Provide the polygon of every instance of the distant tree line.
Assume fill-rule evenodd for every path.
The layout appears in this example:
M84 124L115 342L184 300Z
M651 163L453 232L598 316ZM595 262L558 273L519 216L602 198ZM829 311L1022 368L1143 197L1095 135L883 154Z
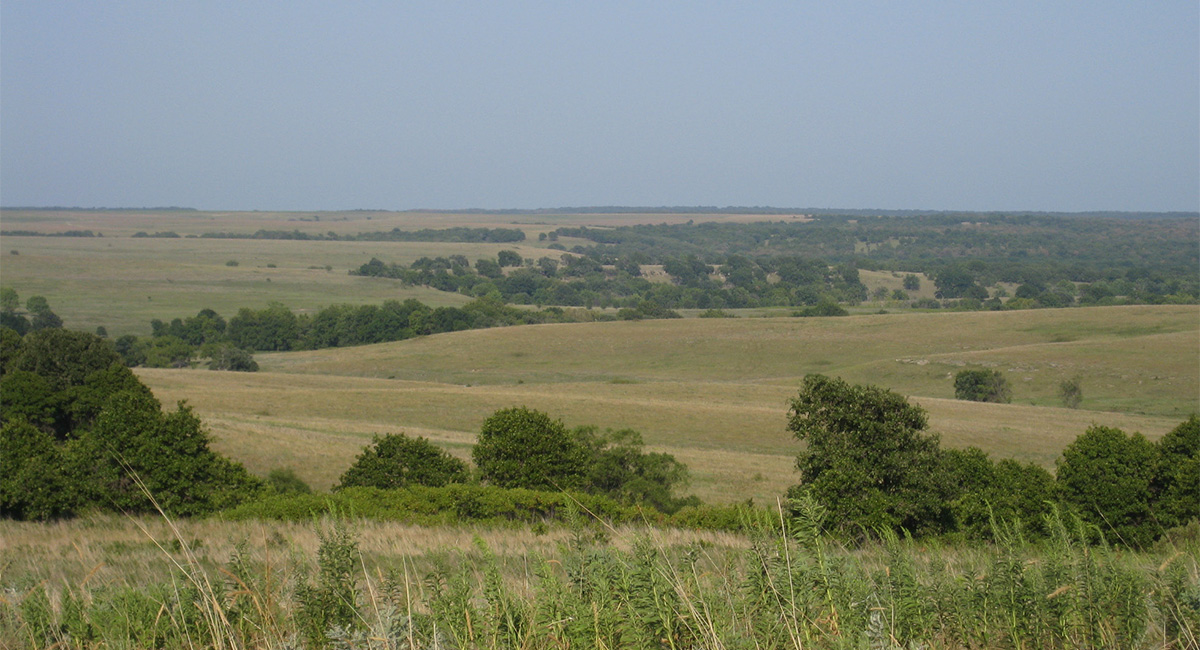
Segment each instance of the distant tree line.
M463 255L420 259L409 265L384 263L376 257L350 273L354 275L391 278L410 284L519 304L632 308L649 301L665 309L697 308L712 309L770 306L813 306L823 301L857 303L867 299L867 292L854 265L829 266L826 262L793 256L752 258L738 255L726 256L717 267L692 254L663 259L661 268L671 282L652 282L644 276L642 266L648 262L644 256L614 257L607 255L564 255L561 260L543 257L536 261L523 259L515 251L500 251L496 259L477 259L473 266Z
M298 240L305 241L392 241L417 242L508 243L524 241L526 236L523 230L506 228L477 228L455 227L443 229L423 229L415 231L407 231L396 228L389 231L362 232L355 234L342 234L332 231L324 233L312 233L295 230L290 231L261 229L253 233L215 232L207 232L200 235L201 238L226 239Z
M103 235L95 233L90 230L70 230L59 232L45 232L22 230L1 230L0 236L46 237L103 237Z
M990 297L980 289L1002 282L1027 286L1009 305L1016 308L1101 304L1196 302L1200 294L1200 280L1194 272L1200 263L1200 222L1194 215L1160 216L1137 219L1020 214L942 213L904 216L879 216L823 214L811 221L640 225L611 228L559 228L549 234L550 239L576 238L594 243L570 247L570 252L598 259L635 258L644 264L662 264L669 258L692 254L710 264L721 264L730 254L758 258L766 256L795 255L870 270L887 270L943 277L940 298L984 301ZM967 303L968 308L982 308L986 305Z
M252 371L258 368L250 353L265 351L311 350L398 341L432 334L515 325L616 319L617 315L601 315L552 307L537 311L509 306L483 297L460 307L431 307L416 300L386 301L380 305L335 305L324 307L311 314L297 314L281 303L274 302L261 309L242 308L227 321L212 309L203 309L193 317L151 321L151 336L122 335L114 341L115 348L129 366L162 367L188 367L198 359L208 358L211 369ZM653 305L642 305L633 317L666 317Z

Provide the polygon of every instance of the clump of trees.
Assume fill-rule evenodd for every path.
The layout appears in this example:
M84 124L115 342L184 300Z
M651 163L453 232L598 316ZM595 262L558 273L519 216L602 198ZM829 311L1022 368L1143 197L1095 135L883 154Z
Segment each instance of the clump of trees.
M999 370L962 370L955 375L955 395L957 399L982 402L1005 403L1011 403L1011 388L1006 378Z
M439 487L476 481L495 488L550 492L571 491L606 497L619 504L642 504L670 514L687 505L698 505L698 499L678 497L674 491L688 483L687 467L668 454L645 452L642 436L634 430L601 431L595 426L581 426L572 430L545 413L523 407L498 410L482 423L477 444L471 449L476 473L471 473L465 464L424 438L395 434L375 438L342 476L338 489L362 487L390 489L418 486Z
M52 311L46 298L42 296L32 296L25 302L25 310L21 311L21 301L18 293L10 287L0 288L0 327L10 328L20 335L24 335L28 332L46 329L61 328L63 323L60 317Z
M928 422L924 411L898 394L878 387L857 385L819 375L809 375L791 405L788 429L807 446L796 459L802 482L788 491L794 502L812 500L827 508L830 528L853 540L876 536L883 530L920 535L950 534L985 540L993 534L995 522L1014 523L1031 534L1045 534L1044 523L1054 506L1075 514L1099 536L1124 546L1141 547L1151 543L1169 529L1188 523L1200 512L1200 420L1194 415L1155 444L1140 435L1093 425L1064 450L1055 475L1038 466L1007 460L993 463L981 449L941 450L937 436L926 433Z
M70 516L88 510L114 510L128 512L152 512L158 507L173 515L197 515L225 508L258 494L263 484L238 465L210 450L208 434L192 410L181 403L172 411L164 412L161 405L125 365L110 343L91 334L58 329L37 330L21 337L9 328L0 329L3 354L0 358L0 467L0 516L36 520Z

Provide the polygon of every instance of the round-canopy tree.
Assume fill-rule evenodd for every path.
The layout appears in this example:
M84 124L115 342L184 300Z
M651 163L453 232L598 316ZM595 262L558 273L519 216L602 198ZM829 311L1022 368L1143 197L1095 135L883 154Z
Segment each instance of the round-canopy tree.
M440 487L450 483L464 482L469 478L466 464L422 437L411 438L401 433L375 437L372 444L364 449L355 462L342 476L339 487L374 487L383 489L398 488L410 485L422 485Z
M1011 402L1011 389L1007 380L1001 372L994 370L965 370L958 372L955 376L955 395L957 399L983 402L1006 403Z
M797 457L797 467L802 473L801 483L789 491L795 498L807 490L827 509L834 526L855 537L881 529L907 530L915 534L943 532L953 524L949 505L954 489L939 471L943 466L937 436L923 434L928 422L923 408L909 404L903 396L878 387L855 385L821 375L807 375L797 398L792 399L788 429L807 446Z
M483 423L473 454L473 459L484 481L500 487L552 490L572 488L580 485L586 472L587 457L586 452L561 421L553 420L545 413L523 407L498 410Z

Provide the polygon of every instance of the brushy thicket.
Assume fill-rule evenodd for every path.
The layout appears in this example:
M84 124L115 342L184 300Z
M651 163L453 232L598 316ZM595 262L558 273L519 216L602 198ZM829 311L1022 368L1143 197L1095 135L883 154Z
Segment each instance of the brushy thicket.
M823 510L811 500L796 506L801 515L791 526L764 520L730 548L703 544L669 545L651 528L626 551L607 543L605 529L572 514L572 535L553 553L500 556L478 539L473 550L413 557L364 557L345 521L319 522L321 542L315 560L296 554L255 554L241 544L223 567L202 567L182 540L166 551L175 561L176 573L161 583L110 588L71 584L7 584L0 605L0 643L6 647L110 648L526 648L532 650L558 648L1192 648L1200 631L1200 557L1195 528L1150 552L1130 553L1087 544L1085 524L1054 516L1046 523L1052 534L1044 545L1030 545L1015 528L997 525L996 544L983 547L930 547L894 535L852 552L821 533Z

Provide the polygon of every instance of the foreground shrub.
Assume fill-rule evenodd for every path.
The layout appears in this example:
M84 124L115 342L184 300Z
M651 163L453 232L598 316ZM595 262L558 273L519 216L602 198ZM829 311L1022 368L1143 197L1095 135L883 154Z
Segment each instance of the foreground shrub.
M331 494L304 494L268 495L224 512L221 516L231 519L263 519L293 521L306 521L324 513L425 525L452 524L463 522L507 523L516 522L538 523L548 520L564 520L572 510L582 510L616 523L648 519L656 521L657 515L647 515L634 507L622 505L606 497L577 493L550 492L464 484L452 484L442 487L412 485L404 488L384 490L370 487L348 487Z

